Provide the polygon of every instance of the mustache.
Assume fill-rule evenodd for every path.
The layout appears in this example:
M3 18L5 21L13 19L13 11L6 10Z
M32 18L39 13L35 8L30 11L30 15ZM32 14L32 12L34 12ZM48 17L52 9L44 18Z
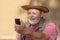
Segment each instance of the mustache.
M33 17L29 17L29 19L36 19Z

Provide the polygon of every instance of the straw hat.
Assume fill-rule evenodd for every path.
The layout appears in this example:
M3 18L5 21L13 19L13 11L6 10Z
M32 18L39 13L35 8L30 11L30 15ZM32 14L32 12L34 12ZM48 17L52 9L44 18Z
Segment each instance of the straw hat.
M29 5L25 5L21 7L24 8L26 10L33 9L37 9L43 11L45 13L49 12L49 9L46 7L42 6L42 4L37 1L39 0L30 0L30 4Z

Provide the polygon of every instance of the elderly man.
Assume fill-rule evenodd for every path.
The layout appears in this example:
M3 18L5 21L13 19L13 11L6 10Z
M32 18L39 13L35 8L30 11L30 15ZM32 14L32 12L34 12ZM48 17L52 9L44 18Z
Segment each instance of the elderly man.
M28 13L27 14L28 21L25 23L21 20L21 25L15 24L15 31L18 33L20 34L17 34L17 40L56 40L57 37L56 32L55 24L52 22L50 22L43 18L45 17L43 17L44 13L45 13L49 12L48 8L43 6L40 4L35 0L31 0L30 3L30 5L26 5L21 7L24 8L26 10L27 10Z

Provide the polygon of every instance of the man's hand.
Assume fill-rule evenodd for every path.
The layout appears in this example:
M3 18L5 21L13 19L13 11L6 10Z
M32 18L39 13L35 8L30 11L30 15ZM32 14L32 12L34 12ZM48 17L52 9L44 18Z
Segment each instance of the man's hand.
M21 24L21 25L16 24L14 25L16 33L17 32L18 33L22 33L26 27L25 24L22 20L20 20Z

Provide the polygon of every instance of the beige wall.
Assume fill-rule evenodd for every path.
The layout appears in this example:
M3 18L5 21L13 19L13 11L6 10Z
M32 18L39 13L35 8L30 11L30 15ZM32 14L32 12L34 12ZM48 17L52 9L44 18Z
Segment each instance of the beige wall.
M26 14L24 12L26 12L23 9L22 10L20 6L24 5L24 4L27 4L29 2L25 0L0 0L0 37L2 37L2 36L5 37L6 36L6 37L9 36L9 37L12 36L15 37L16 34L16 32L14 31L14 20L17 17L24 19L24 21L27 19L25 17L26 17ZM22 14L23 12L24 14ZM24 11L24 12L21 11ZM24 19L25 18L25 19Z

